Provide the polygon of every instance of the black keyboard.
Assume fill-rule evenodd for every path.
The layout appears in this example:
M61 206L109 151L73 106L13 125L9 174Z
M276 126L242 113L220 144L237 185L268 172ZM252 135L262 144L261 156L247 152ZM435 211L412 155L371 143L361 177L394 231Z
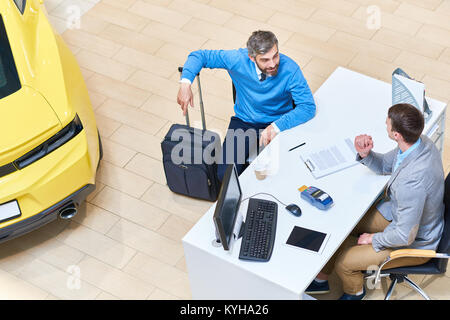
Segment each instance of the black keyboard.
M258 199L250 199L249 202L240 251L239 258L245 260L257 261L264 262L270 259L273 249L275 239L277 219L277 203L270 201Z

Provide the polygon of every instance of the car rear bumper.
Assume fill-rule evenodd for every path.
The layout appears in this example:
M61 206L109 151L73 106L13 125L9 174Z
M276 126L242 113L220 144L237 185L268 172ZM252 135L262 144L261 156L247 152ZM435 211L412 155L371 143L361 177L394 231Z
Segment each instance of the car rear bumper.
M88 184L67 197L43 211L35 215L6 227L0 229L0 243L13 239L41 227L57 218L60 209L73 202L77 208L83 200L85 200L88 195L95 190L95 184Z

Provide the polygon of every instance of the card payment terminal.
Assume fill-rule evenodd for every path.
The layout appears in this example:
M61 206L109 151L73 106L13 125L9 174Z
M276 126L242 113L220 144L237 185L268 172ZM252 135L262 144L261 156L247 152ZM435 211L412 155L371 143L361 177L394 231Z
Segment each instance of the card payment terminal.
M326 210L332 206L333 202L332 198L326 193L320 189L312 186L308 187L304 185L298 189L301 193L301 197L306 200L311 204L321 210Z

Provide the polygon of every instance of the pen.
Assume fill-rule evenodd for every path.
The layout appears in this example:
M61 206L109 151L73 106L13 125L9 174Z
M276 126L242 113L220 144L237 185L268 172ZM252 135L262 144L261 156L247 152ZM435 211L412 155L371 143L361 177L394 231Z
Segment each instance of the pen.
M303 143L301 143L301 144L290 149L289 148L289 152L293 150L306 144L305 142Z

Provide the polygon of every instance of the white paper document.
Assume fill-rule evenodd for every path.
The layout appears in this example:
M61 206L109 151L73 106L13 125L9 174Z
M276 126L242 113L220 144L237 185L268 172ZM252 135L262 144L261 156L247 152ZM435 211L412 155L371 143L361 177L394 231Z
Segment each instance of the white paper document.
M357 153L355 149L352 141L350 138L346 138L338 141L338 142L328 146L317 149L305 148L300 155L303 162L311 172L316 179L342 170L348 168L357 164L356 157Z
M394 74L392 78L392 101L393 105L400 103L408 103L414 106L423 113L424 111L424 100L425 86L423 83L413 80L407 78L403 76L398 74Z

